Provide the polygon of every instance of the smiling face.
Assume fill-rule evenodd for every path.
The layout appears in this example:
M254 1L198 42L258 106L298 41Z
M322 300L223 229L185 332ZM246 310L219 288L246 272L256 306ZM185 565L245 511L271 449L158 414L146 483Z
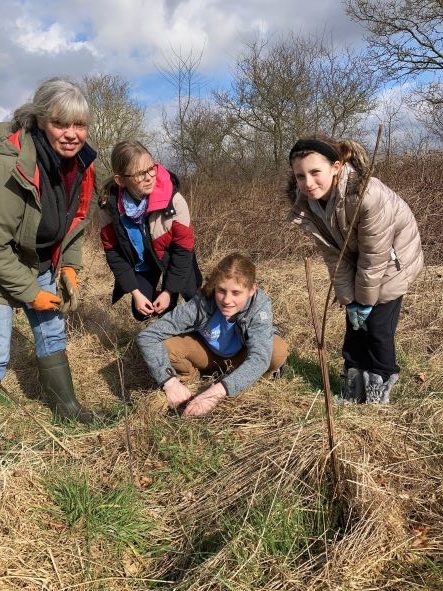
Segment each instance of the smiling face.
M332 188L334 184L334 180L341 168L341 164L339 161L332 163L323 155L314 152L302 158L295 158L292 163L292 167L299 190L310 199L319 200L319 199L328 200L331 194Z
M88 126L86 121L77 121L66 124L58 120L56 116L54 116L39 125L40 129L44 132L51 147L56 151L58 155L64 158L70 158L75 156L85 144L88 130Z
M154 188L156 181L157 168L152 158L147 152L135 158L133 165L123 174L113 176L119 186L124 188L134 197L140 199L144 195L150 195Z
M250 289L232 277L219 282L216 286L214 292L215 301L219 309L225 318L229 318L233 316L244 309L249 298L253 296L257 288L256 283Z

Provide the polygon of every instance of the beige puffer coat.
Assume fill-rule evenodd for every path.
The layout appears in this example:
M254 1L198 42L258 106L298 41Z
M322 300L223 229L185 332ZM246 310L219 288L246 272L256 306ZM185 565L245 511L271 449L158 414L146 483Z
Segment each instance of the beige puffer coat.
M352 302L357 302L363 305L373 305L390 301L404 295L423 267L423 255L417 223L408 205L393 191L384 185L379 179L371 176L342 261L334 282L335 294L340 304L345 305ZM293 189L295 198L290 217L291 221L301 225L302 229L313 234L319 245L331 278L357 205L359 184L355 170L347 163L342 170L338 184L331 196L326 210L327 216L327 224L310 209L307 197L296 188Z

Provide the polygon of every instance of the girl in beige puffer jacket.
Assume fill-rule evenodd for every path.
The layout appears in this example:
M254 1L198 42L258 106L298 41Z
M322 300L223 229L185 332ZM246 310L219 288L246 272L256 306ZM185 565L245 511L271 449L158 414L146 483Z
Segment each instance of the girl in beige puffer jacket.
M376 178L370 177L344 255L334 279L335 294L340 304L346 306L346 330L343 347L344 377L341 400L372 403L387 403L392 386L398 378L399 368L396 361L394 338L399 316L402 298L423 267L423 256L417 224L409 206L395 193ZM316 136L298 140L291 150L289 160L294 175L288 193L293 203L291 219L315 237L332 278L350 223L354 216L369 166L367 154L361 146L355 142Z

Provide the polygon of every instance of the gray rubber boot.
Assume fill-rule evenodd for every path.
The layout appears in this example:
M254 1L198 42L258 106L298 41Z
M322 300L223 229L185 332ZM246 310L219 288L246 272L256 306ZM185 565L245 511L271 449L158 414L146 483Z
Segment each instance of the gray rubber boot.
M39 374L39 379L43 393L43 399L57 418L76 420L82 423L88 424L89 423L103 421L105 417L104 413L90 410L82 406L76 399L68 359L65 351L60 351L51 355L37 359Z
M341 375L342 385L340 396L337 398L338 402L345 403L365 403L365 388L362 370L355 368L350 368L348 369L344 368Z
M368 371L364 371L363 374L366 396L366 402L369 404L388 404L390 401L390 392L393 386L399 378L399 374L392 374L384 383L382 376Z

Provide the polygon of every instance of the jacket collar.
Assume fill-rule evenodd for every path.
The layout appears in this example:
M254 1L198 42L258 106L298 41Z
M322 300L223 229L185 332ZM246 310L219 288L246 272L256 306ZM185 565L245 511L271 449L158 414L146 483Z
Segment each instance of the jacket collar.
M177 177L160 164L158 163L156 183L152 192L149 196L146 213L150 213L154 211L161 211L168 207L172 197L177 191L179 186L179 182ZM124 191L123 187L119 187L117 197L117 207L120 214L124 214L124 209L122 201L122 196Z

